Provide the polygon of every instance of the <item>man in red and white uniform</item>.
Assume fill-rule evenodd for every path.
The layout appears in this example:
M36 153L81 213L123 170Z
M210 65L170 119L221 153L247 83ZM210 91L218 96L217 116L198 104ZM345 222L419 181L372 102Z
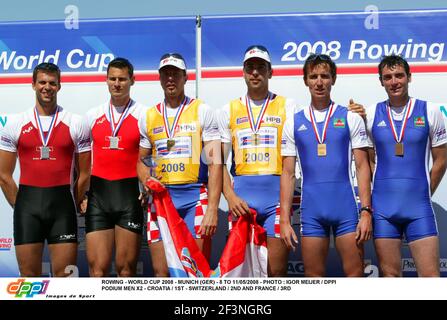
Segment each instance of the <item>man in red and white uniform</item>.
M137 261L139 255L143 222L143 209L139 200L140 193L136 167L139 151L140 136L138 122L139 114L144 111L144 107L130 98L130 88L134 83L133 66L127 59L117 58L109 63L107 71L107 83L110 94L110 100L96 108L89 111L87 116L91 131L93 157L92 174L86 216L86 227L87 257L91 276L101 277L109 275L114 244L115 246L115 260L117 275L123 277L135 276Z
M36 94L35 107L17 116L4 130L0 138L0 185L7 200L14 209L14 237L17 258L21 276L28 277L39 277L42 272L42 254L45 240L47 240L52 264L52 275L57 276L68 276L65 272L67 266L76 264L77 250L77 224L75 200L78 205L82 199L86 189L90 172L90 140L88 127L81 117L70 113L57 105L57 94L61 87L59 67L51 63L42 63L34 68L32 86ZM18 188L13 178L13 174L18 156L21 173ZM74 181L74 170L76 170L76 181Z

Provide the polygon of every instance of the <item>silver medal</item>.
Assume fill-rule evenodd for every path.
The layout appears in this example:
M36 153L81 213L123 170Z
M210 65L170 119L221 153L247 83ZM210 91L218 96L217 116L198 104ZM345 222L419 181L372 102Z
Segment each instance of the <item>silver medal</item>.
M47 146L42 146L40 149L40 159L42 160L46 160L50 159L50 148Z
M119 139L120 138L116 137L111 136L110 138L109 136L109 144L110 142L109 147L111 149L119 149Z

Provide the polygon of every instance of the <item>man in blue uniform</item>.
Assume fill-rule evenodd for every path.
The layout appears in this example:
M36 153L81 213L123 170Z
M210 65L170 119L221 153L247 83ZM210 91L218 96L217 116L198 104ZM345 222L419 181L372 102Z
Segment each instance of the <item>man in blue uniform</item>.
M367 128L372 141L370 159L375 160L376 169L374 175L373 191L372 196L374 211L374 239L380 266L383 276L401 276L401 248L403 234L408 242L419 276L439 276L439 255L438 232L431 201L431 197L445 173L447 161L447 141L445 124L439 108L433 104L409 96L408 89L411 78L410 68L406 60L399 56L391 55L383 58L378 67L381 83L388 95L388 99L367 109ZM431 171L428 170L430 152L433 160Z
M282 151L283 159L283 173L281 177L281 214L280 219L281 237L288 248L294 248L298 240L290 222L290 208L292 203L296 156L298 156L302 174L301 218L302 254L306 276L314 276L321 277L325 275L325 267L329 246L329 238L331 229L335 236L337 250L341 257L344 271L347 276L363 276L363 242L369 240L372 232L370 198L370 170L367 150L368 144L365 126L360 116L337 104L331 98L330 91L336 80L336 66L329 56L322 54L312 54L307 59L304 66L304 81L311 94L310 106L297 113L294 117L287 120L283 132L283 139L286 143ZM360 201L363 208L358 211L350 170L352 153L355 160Z

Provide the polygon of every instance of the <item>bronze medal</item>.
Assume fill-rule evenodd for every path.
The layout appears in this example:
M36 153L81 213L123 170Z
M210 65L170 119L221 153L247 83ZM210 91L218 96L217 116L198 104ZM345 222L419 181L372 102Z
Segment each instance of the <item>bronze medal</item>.
M328 155L327 154L327 150L326 145L325 143L319 143L317 146L317 154L319 157L324 156Z
M395 146L395 155L398 156L404 156L404 147L402 142L398 143L396 143Z

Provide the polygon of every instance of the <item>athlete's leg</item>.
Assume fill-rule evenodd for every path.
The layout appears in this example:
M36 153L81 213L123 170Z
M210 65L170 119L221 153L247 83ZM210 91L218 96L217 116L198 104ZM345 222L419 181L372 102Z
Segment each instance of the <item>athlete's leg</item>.
M18 263L21 277L40 277L42 274L42 263L43 243L33 243L29 244L15 245L16 256Z
M76 266L77 256L77 243L56 243L54 244L49 244L48 246L50 254L52 269L53 276L58 277L66 277L70 275L70 268L66 268L69 266Z
M107 229L105 230L101 230L89 232L86 235L86 244L87 258L89 266L89 273L91 277L102 277L109 276L112 258L113 247L114 243L114 229Z
M363 259L364 255L363 249L363 245L358 246L355 237L355 232L351 232L337 237L335 242L336 248L341 258L344 272L347 277L364 277L364 263Z
M379 262L380 269L383 277L401 277L401 239L391 238L376 238L374 242L377 255Z
M169 277L169 271L168 267L165 253L163 243L162 241L156 241L158 242L153 242L149 244L149 248L151 256L152 265L154 274L154 276L159 277Z
M416 240L409 243L410 250L415 263L418 274L418 276L423 277L440 277L439 258L439 243L438 236L431 236Z
M287 276L287 266L289 251L281 239L272 237L267 237L268 261L268 277L283 277Z
M305 277L323 277L325 274L326 259L328 254L329 246L329 237L315 237L301 236L301 244L302 256L304 265Z
M134 232L128 230L119 226L115 226L115 242L116 258L115 256L117 276L122 277L130 277L136 275L136 271L137 263L140 251L141 243L141 234Z

